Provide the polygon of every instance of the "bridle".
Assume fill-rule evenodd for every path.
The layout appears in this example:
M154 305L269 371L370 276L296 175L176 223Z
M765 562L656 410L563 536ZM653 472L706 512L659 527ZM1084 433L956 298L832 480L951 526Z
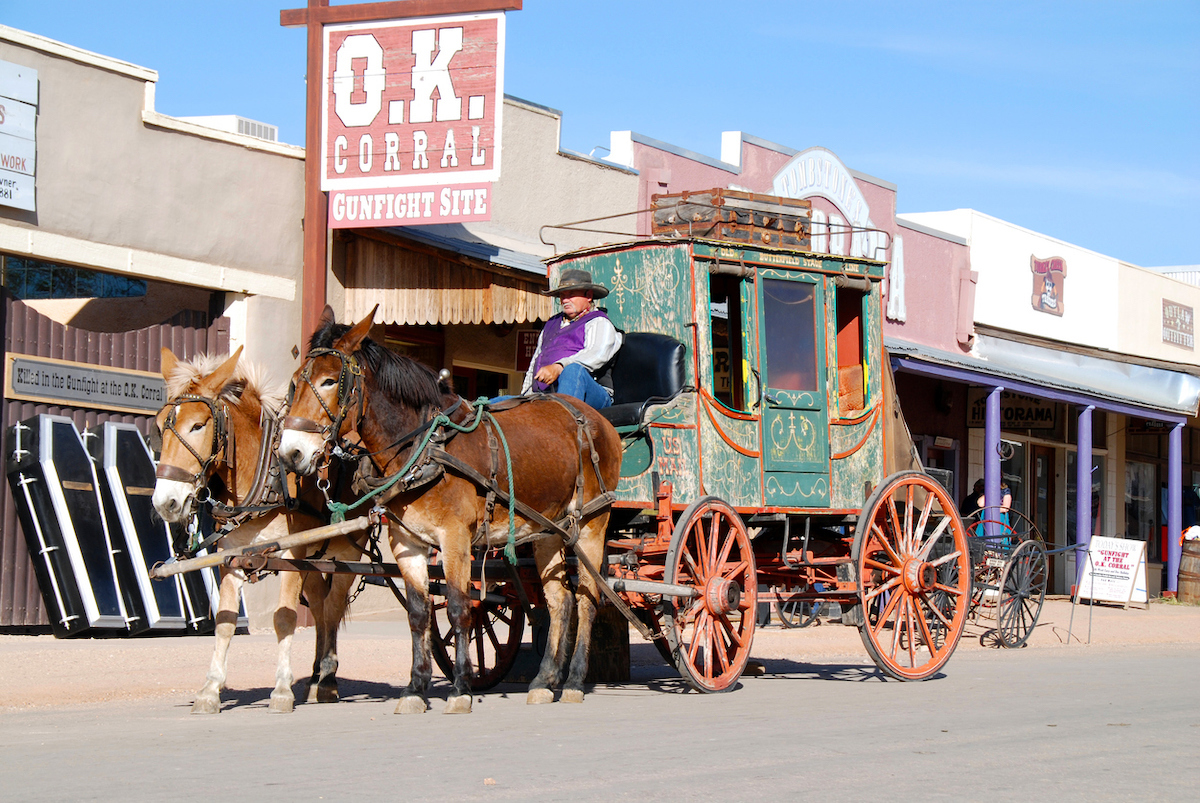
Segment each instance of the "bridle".
M323 427L311 419L286 415L280 423L284 429L321 435L329 448L335 447L340 439L341 428L351 407L357 406L359 411L357 424L361 422L363 393L363 375L361 366L356 356L331 348L317 348L310 351L305 365L299 373L298 380L308 386L329 420L329 424ZM336 413L326 403L321 394L312 382L312 372L315 358L324 355L336 356L340 362L337 392ZM285 410L290 412L294 401L298 381L294 379L289 388Z
M172 432L176 438L192 455L199 466L199 470L193 474L180 467L159 462L155 474L156 478L191 484L197 493L206 484L212 467L220 453L229 447L231 453L226 461L232 464L233 460L232 452L233 446L228 427L229 416L224 401L184 392L170 401L161 409L168 409L163 430ZM189 402L202 403L209 408L213 425L210 452L207 458L201 455L176 428L177 415L182 404Z

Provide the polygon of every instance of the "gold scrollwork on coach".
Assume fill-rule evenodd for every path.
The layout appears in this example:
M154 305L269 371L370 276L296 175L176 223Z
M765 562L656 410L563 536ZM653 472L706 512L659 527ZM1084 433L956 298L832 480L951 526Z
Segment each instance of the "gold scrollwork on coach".
M771 438L772 458L781 459L793 454L800 459L816 459L816 429L808 417L801 415L798 422L796 412L787 413L785 425L785 416L777 416L772 419L769 430Z

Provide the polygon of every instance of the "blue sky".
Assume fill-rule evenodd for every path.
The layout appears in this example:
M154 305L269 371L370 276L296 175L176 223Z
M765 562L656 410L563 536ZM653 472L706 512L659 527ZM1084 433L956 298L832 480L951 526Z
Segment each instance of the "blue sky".
M898 212L970 208L1145 267L1200 263L1200 2L1022 2L824 2L673 0L525 0L524 10L508 14L506 93L563 111L562 146L585 154L609 143L609 130L630 130L713 157L719 156L720 132L736 129L795 148L827 146L852 168L898 184ZM278 125L282 141L303 144L304 30L279 27L279 10L305 4L276 0L0 0L0 22L159 71L156 109L170 115L235 114Z

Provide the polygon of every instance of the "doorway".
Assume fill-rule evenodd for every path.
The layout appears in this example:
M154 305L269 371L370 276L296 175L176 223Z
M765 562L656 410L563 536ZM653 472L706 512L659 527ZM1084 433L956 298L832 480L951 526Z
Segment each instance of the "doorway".
M1055 447L1040 445L1033 445L1031 451L1031 471L1033 480L1030 487L1028 514L1030 519L1041 534L1049 551L1058 545L1054 524L1055 496ZM1056 570L1057 555L1049 555L1049 576L1053 578L1057 577Z

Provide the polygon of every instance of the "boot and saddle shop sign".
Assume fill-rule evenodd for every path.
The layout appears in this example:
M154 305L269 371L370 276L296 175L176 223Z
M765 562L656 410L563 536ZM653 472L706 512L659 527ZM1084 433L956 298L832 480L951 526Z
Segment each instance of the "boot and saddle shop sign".
M491 220L492 183L499 178L501 118L503 103L504 12L325 25L321 118L322 191L329 192L329 228L401 226Z
M86 364L10 353L5 357L5 397L50 404L141 414L156 413L167 400L166 386L162 377L154 373Z

